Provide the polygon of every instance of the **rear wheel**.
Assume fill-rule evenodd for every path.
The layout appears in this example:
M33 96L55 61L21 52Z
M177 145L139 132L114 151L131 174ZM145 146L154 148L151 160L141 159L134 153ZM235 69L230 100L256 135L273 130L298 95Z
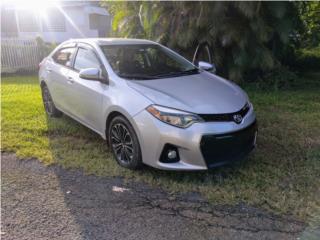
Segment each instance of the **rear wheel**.
M111 120L108 130L108 136L109 144L116 159L118 164L126 168L133 169L139 169L142 165L142 160L140 147L138 139L136 134L133 128L127 119L121 116L117 116Z
M57 109L54 104L50 93L48 88L46 84L42 84L41 87L42 92L42 96L44 107L46 112L49 117L60 117L62 116L62 112Z

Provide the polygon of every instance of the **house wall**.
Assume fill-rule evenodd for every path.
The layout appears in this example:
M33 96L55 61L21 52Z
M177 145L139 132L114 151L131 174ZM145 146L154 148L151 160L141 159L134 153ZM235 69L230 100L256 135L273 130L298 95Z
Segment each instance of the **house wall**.
M94 8L87 6L71 6L62 8L62 12L64 16L65 20L65 24L64 31L53 31L43 30L43 19L46 14L42 13L35 15L35 25L37 25L34 30L34 32L26 32L19 28L19 15L24 13L19 11L23 10L16 10L17 33L16 36L21 39L33 39L39 36L46 42L52 42L59 43L72 38L102 37L106 37L107 34L110 30L111 26L110 17L106 14L101 16L105 17L105 21L94 25L98 25L99 29L90 29L90 19L89 14L91 14ZM97 9L95 10L99 10L102 12L106 10ZM55 19L51 19L50 21L55 21Z

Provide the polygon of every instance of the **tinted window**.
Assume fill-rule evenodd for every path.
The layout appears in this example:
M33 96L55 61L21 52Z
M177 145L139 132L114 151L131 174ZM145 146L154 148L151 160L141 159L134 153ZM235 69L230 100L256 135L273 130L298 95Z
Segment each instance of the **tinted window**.
M101 64L93 51L87 49L79 48L78 52L77 53L75 61L74 66L75 69L80 71L80 70L88 68L97 68L99 69Z
M180 76L186 74L196 74L198 71L195 66L177 54L170 51L165 48L155 44L149 45L144 45L111 45L101 46L102 49L113 70L121 77L129 79L148 79L161 78L173 76Z
M56 63L69 67L71 66L71 60L73 55L75 51L75 48L64 48L60 50L59 50L54 54L53 59Z

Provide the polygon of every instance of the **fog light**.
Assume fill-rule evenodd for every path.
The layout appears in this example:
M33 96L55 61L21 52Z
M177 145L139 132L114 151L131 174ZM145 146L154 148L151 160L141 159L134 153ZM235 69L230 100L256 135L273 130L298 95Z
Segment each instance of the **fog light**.
M179 152L177 147L171 144L166 143L163 149L159 160L163 163L175 163L180 161Z
M174 150L170 150L168 153L168 158L171 159L175 159L177 156L177 152Z

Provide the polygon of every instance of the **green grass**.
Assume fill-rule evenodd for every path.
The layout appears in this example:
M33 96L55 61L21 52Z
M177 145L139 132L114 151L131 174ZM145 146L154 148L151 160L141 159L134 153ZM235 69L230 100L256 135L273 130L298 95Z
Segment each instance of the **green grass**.
M154 185L158 185L170 191L199 191L213 203L218 204L234 204L243 202L274 211L274 212L291 214L305 220L319 204L320 168L320 88L318 83L319 75L315 74L305 79L311 87L287 91L267 92L260 91L253 88L247 88L248 93L254 105L258 117L259 127L258 146L254 153L250 155L248 160L241 164L233 167L224 167L208 172L168 172L147 168L142 171L132 171L121 168L116 163L103 140L96 134L65 116L59 119L47 119L41 100L40 91L36 77L29 76L23 77L14 76L2 78L1 94L2 112L2 149L6 151L12 151L21 157L36 157L45 164L57 164L67 168L76 168L84 170L88 174L94 174L104 176L121 176L128 180L143 181Z

